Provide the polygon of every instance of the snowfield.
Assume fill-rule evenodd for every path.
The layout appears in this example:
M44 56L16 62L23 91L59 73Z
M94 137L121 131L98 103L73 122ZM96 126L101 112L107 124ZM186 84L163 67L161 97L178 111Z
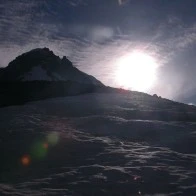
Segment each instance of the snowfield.
M145 120L130 117L134 111L139 109L150 114L154 115L161 111L162 112L168 111L177 115L181 112L175 106L167 105L163 106L143 100L143 98L132 95L120 93L94 93L77 96L51 99L42 101L32 102L22 106L13 106L0 109L0 152L1 156L0 167L0 195L16 195L20 196L33 195L37 196L48 195L73 195L77 196L86 195L117 195L115 196L150 195L158 196L167 195L196 195L196 122L173 121L169 116L163 117L171 120L157 120L153 117Z

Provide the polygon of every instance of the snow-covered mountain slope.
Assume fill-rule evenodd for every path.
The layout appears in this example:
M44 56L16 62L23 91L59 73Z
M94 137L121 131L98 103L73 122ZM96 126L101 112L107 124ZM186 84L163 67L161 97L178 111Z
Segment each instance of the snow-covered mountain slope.
M45 70L40 66L34 66L36 67L32 67L31 71L24 74L23 77L22 81L36 81L34 80L38 81L36 80L40 81L38 80L43 81L41 80L48 81L52 81L52 78L48 75L46 70Z
M141 195L147 196L170 195L174 196L183 195L196 195L196 131L196 122L172 121L172 115L181 116L183 112L188 114L188 111L195 113L194 107L176 104L167 100L153 100L147 95L135 93L115 93L95 93L63 98L50 99L43 101L32 102L22 106L13 106L0 109L0 114L1 118L0 125L1 129L0 134L0 152L1 156L0 167L0 195L19 195L21 196L32 195L40 196L45 195L56 195L60 196L67 195L87 195L101 196L112 195L116 196ZM142 120L140 117L133 119L131 113L138 110L146 112L151 120ZM153 120L152 115L159 114L155 112L162 112L170 121Z
M72 64L66 57L60 58L47 48L37 48L21 55L16 58L16 59L9 63L9 65L0 72L0 81L33 81L37 80L52 81L71 81L83 83L88 84L100 85L104 85L94 77L82 72L72 65Z

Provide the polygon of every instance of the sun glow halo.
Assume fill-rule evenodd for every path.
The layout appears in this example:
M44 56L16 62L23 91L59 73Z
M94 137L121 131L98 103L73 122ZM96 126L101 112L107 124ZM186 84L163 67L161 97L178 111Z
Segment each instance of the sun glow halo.
M119 85L124 88L132 90L142 91L146 91L155 83L156 77L156 73L157 65L153 57L141 52L133 52L132 54L122 57L118 62L118 66L116 74L116 78L118 85Z

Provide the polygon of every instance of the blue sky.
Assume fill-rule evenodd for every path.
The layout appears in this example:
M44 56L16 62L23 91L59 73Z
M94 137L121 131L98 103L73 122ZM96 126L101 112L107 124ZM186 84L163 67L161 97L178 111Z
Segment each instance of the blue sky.
M161 96L189 103L196 103L196 68L195 64L196 60L195 50L196 44L196 12L195 14L196 1L192 0L30 0L0 0L0 66L5 67L13 59L20 54L34 48L41 47L48 47L58 55L63 56L67 56L77 67L101 80L105 85L119 87L114 78L115 68L115 62L123 55L136 49L139 49L155 57L159 65L157 72L157 80L156 85L147 92L152 94L156 93Z

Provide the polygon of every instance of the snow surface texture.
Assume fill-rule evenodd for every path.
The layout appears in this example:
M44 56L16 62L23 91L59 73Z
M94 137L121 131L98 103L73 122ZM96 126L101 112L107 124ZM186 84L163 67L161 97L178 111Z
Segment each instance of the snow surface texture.
M31 72L26 73L23 77L22 81L32 81L39 80L52 81L52 80L47 74L46 70L45 70L40 66L35 66L37 67L33 67L31 71Z
M29 72L28 72L18 78L22 78L22 81L60 81L73 81L82 83L87 84L101 85L101 83L92 76L85 74L81 72L77 72L74 68L73 70L71 69L67 70L67 72L59 73L61 72L52 72L48 71L45 69L40 65L33 67L32 68ZM51 73L49 74L49 76L47 72Z
M156 108L149 108L137 100L139 99L122 94L87 94L79 96L53 99L43 101L33 102L23 106L14 106L0 109L0 114L1 118L0 125L1 129L0 146L1 159L0 166L0 195L34 195L38 196L45 195L143 195L196 195L196 144L195 140L196 132L196 123L190 122L172 122L136 120L132 120L127 116L127 112L138 107L148 108L150 110L156 110ZM21 158L27 154L30 158L30 163L24 167L21 163Z

